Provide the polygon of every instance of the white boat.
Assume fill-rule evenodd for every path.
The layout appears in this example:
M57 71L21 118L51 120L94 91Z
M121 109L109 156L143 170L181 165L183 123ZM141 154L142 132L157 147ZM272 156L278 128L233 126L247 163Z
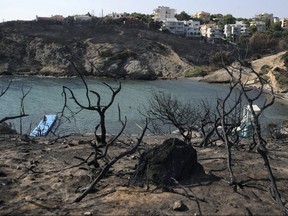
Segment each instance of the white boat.
M30 134L31 137L46 136L47 136L50 130L53 126L57 119L57 115L53 114L49 115L44 115L44 117L39 123L37 126Z

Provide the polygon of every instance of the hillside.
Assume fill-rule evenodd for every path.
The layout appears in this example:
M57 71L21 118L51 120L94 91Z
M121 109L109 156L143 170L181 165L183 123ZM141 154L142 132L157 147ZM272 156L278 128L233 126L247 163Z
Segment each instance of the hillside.
M217 46L208 44L193 40L184 38L150 29L146 26L140 23L105 22L103 21L95 23L81 24L60 24L31 21L29 22L18 22L9 22L0 24L0 74L41 75L64 76L74 76L75 72L73 64L86 75L124 78L139 79L155 79L158 77L177 77L182 76L185 71L190 69L197 65L209 64L209 56L219 49Z

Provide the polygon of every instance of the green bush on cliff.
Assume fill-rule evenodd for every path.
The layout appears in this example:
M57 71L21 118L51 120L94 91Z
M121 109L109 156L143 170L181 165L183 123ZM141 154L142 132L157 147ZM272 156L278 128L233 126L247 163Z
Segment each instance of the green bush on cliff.
M115 60L120 59L124 60L128 58L129 57L135 57L136 55L136 53L128 49L126 49L122 51L117 53L113 53L111 50L107 50L99 52L100 57L103 58L110 58L110 60Z
M100 51L99 54L100 57L103 58L109 57L113 56L113 54L111 50L103 50L105 51Z
M271 70L271 67L268 65L266 64L262 66L260 70L260 74L263 74L261 75L266 74L270 71L268 70Z
M283 70L282 68L282 70L279 68L278 68L274 69L274 71L275 77L278 83L282 86L288 86L288 71Z
M285 65L287 72L288 70L288 53L287 51L284 55L283 54L281 58L284 62L284 66Z
M116 54L112 57L112 61L113 59L117 60L115 59L120 59L124 60L128 58L129 57L135 57L136 55L136 53L128 49L127 49L123 50L123 51Z
M218 67L222 68L224 66L230 65L234 60L234 58L231 52L225 51L219 51L217 52L216 52L212 55L210 56L209 60L210 64L211 64Z
M187 77L194 77L201 76L205 75L202 73L204 72L202 67L196 67L190 70L186 71L184 76Z

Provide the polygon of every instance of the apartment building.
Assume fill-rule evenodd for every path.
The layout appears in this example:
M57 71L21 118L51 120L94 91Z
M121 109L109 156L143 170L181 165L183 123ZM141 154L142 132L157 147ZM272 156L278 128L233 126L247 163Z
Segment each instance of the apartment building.
M115 19L124 18L128 16L128 14L124 12L125 13L120 13L112 12L112 13L107 15L107 17L109 17Z
M162 30L167 30L172 33L174 34L181 35L188 37L192 37L199 38L201 37L200 28L200 21L195 21L191 20L187 21L179 21L175 18L167 18L163 23L161 29Z
M273 16L273 12L272 14L266 13L259 13L261 14L256 14L253 19L256 21L266 21L264 20L269 19L272 23L274 18Z
M280 19L281 27L286 30L288 30L288 18L282 18L284 19Z
M279 23L280 22L280 18L278 17L274 17L273 20L274 23Z
M173 34L184 35L185 31L184 30L184 21L179 21L175 18L166 18L163 22L161 29L163 30L167 30L172 33L173 33Z
M219 26L212 24L204 24L203 26L202 24L200 28L201 36L205 37L209 40L211 40L220 39L222 36L222 28L219 27Z
M235 40L236 39L242 35L249 35L250 31L248 25L241 21L236 21L236 23L234 24L226 24L224 27L224 34L226 38L230 38Z
M202 21L206 22L210 20L210 13L202 11L196 13L192 16L195 18L201 19Z
M257 31L261 32L265 32L266 30L266 25L264 21L257 21L253 20L255 21L250 22L250 26L256 26Z
M75 22L79 23L84 22L88 22L92 20L92 17L87 15L75 15L74 18Z
M153 12L153 17L154 21L164 22L166 19L170 19L175 18L176 13L176 9L174 9L167 7L163 6L159 6L156 10L155 8Z
M187 21L184 21L184 32L186 37L190 37L199 38L201 37L200 26L200 21L196 21L191 20Z
M36 15L36 20L39 21L55 21L62 22L64 21L64 17L61 15L54 15L53 17L53 15L50 17L40 17Z

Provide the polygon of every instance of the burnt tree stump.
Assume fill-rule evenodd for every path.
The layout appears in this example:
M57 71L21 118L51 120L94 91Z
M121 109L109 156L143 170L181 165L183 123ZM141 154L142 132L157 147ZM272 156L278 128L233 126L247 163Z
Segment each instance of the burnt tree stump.
M168 186L172 186L174 182L173 178L179 181L190 178L195 174L204 172L203 167L197 161L197 153L195 149L190 145L181 140L174 138L170 138L172 139L165 140L162 144L151 149L145 152L140 156L136 171L132 176L130 180L131 184L143 186L143 184L149 182L158 185Z

